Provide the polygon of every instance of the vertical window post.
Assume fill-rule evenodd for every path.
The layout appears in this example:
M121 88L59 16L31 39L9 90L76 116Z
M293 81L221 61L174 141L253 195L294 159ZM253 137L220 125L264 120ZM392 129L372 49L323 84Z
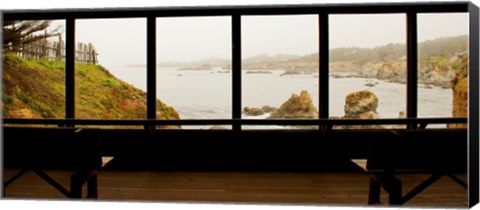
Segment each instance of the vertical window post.
M147 19L147 119L156 119L156 17L150 15Z
M75 19L71 17L66 19L66 32L65 65L66 65L65 72L65 80L66 102L65 118L71 118L71 119L75 118L75 59L76 55L75 44Z
M417 12L408 12L407 15L407 62L407 118L417 118L417 104L418 98L417 100L418 76L418 54L417 31ZM409 128L416 128L416 125L408 125Z
M235 131L241 131L241 124L237 120L241 119L241 75L242 77L241 69L242 71L241 64L241 15L237 14L232 15L232 26L231 24L232 30L232 118L235 120L231 128Z
M479 148L479 123L478 118L479 114L478 110L479 104L479 56L479 24L480 20L479 13L479 8L471 2L468 3L469 21L469 54L468 75L469 79L468 102L468 118L469 136L468 149L469 147L468 156L468 160L469 172L468 176L469 198L469 206L470 208L479 202Z
M328 76L329 72L329 16L326 12L319 15L319 76L319 118L329 118L329 80Z

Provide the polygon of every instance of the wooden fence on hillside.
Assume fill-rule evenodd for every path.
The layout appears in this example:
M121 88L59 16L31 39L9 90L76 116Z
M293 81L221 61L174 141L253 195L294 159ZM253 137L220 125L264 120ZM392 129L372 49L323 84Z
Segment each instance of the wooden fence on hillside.
M21 46L17 53L21 57L29 59L41 59L56 60L65 61L65 43L62 39L61 35L59 35L58 41L50 41L46 39L39 40L33 43L25 44ZM98 54L95 48L92 43L86 43L78 42L76 46L76 52L75 59L77 63L88 64L98 64Z

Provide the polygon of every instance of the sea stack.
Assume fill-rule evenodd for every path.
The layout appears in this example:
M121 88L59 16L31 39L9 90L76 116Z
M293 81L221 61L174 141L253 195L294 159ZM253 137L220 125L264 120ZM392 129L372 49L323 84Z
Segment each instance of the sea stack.
M344 118L365 119L372 119L379 118L377 111L378 104L378 100L377 96L373 93L367 90L362 90L364 91L353 92L347 95L345 99L345 103L344 110L345 113Z
M318 113L317 109L313 104L312 99L310 95L306 90L302 90L299 96L293 92L289 99L282 104L280 108L277 109L271 113L269 118L288 118L313 119L318 118Z

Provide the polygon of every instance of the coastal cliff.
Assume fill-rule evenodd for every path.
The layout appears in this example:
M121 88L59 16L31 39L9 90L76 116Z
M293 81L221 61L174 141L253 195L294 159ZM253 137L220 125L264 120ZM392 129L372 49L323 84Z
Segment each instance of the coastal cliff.
M10 118L65 118L65 62L44 60L29 60L21 58L14 54L3 54L3 86L2 101L3 117ZM75 64L75 118L90 119L146 119L146 93L139 89L114 77L108 70L99 65ZM161 101L157 99L157 119L180 119L179 115L173 107L167 105Z
M468 117L468 55L465 53L459 57L459 64L457 69L456 67L456 72L455 77L451 80L451 84L453 92L452 111L452 117ZM468 126L465 124L452 124L448 127L457 128L465 128Z

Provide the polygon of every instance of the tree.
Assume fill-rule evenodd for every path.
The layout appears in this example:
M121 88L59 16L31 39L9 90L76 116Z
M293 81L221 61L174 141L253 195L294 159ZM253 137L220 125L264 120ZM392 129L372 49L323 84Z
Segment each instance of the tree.
M55 29L47 34L46 29L50 26L51 20L35 20L33 21L4 21L3 30L3 52L17 52L21 50L21 46L27 44L33 43L50 37L58 35L58 29Z

